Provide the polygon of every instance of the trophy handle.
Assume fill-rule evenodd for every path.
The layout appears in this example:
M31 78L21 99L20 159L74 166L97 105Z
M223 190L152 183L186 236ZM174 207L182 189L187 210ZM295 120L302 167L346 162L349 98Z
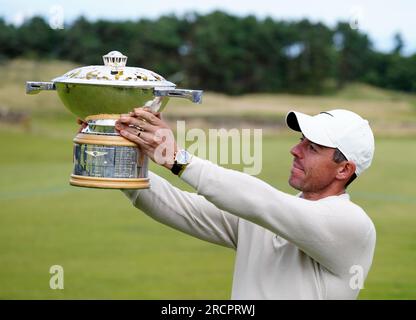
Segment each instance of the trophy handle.
M196 103L200 104L202 101L202 95L203 91L201 90L178 89L173 89L155 88L154 91L154 95L160 97L166 96L173 97L185 98L188 99L194 103Z
M26 93L29 94L34 94L38 93L42 90L56 90L55 84L52 82L37 82L29 81L27 82L26 83Z

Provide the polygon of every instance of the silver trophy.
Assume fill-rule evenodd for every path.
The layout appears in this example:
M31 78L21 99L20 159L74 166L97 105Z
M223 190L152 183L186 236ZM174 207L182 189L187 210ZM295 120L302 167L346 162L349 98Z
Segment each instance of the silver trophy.
M154 72L142 68L132 67L126 67L127 57L117 51L112 51L103 57L104 65L80 67L70 71L63 75L48 82L26 82L26 93L34 94L44 90L56 90L63 104L73 113L87 122L88 126L78 133L74 139L73 161L74 166L70 181L70 185L85 187L131 189L141 189L149 187L148 170L148 158L139 150L135 144L119 135L115 128L115 123L121 114L130 112L136 106L146 106L155 112L162 111L171 97L184 98L188 99L195 103L201 103L202 97L202 90L177 89L175 84L166 80Z

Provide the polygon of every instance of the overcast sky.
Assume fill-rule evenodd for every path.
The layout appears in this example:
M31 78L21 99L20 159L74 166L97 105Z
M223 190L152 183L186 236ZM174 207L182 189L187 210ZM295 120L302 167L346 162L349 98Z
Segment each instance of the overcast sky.
M118 20L145 18L156 18L160 15L174 13L178 15L193 11L204 14L219 9L235 15L244 16L252 14L260 18L269 16L276 19L284 19L297 20L303 18L307 18L315 22L320 21L331 27L339 20L349 21L353 27L358 27L369 35L378 50L387 51L391 50L393 45L393 35L397 32L401 32L406 45L405 50L407 54L416 52L416 1L412 0L359 0L355 1L315 0L215 0L116 0L112 1L82 0L68 0L64 1L44 0L0 0L0 16L4 17L8 22L19 24L26 18L35 15L42 15L47 19L56 21L57 12L62 12L64 23L69 23L81 14L91 20L101 19Z

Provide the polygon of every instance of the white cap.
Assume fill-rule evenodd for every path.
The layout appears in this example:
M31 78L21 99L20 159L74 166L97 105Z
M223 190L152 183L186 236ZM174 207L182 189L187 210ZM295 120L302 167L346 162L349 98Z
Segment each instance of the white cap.
M338 109L327 111L314 116L310 116L300 112L292 111L288 112L286 119L287 126L296 131L302 132L307 139L317 144L332 148L338 148L348 160L354 162L356 166L356 175L358 176L371 165L374 153L374 137L368 122L355 113L347 110Z

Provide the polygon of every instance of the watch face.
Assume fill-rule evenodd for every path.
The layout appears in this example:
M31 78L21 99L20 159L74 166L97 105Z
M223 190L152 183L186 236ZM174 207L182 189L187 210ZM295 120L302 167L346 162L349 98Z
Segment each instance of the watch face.
M185 150L179 150L176 155L176 160L178 164L188 164L190 159L190 154Z

